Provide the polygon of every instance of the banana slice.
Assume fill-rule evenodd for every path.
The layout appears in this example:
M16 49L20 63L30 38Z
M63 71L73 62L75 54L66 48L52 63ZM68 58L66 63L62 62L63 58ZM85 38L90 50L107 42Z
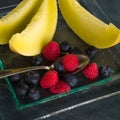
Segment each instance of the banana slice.
M4 16L0 19L0 44L7 44L12 35L18 32L21 32L26 26L30 21L31 19L37 11L37 9L38 9L40 5L43 0L23 0L19 5L6 15Z
M56 0L43 0L43 1L38 11L33 18L26 28L20 33L13 35L9 42L10 49L13 50L13 51L25 56L33 56L39 54L44 46L50 41L51 41L54 35L56 29L57 23L57 14L58 16L57 8L57 4Z
M65 20L68 25L73 31L79 37L85 42L90 45L95 46L97 48L107 48L115 45L119 43L120 41L120 30L115 26L111 23L109 25L105 23L99 19L94 16L81 6L77 0L58 0L58 3L62 14Z

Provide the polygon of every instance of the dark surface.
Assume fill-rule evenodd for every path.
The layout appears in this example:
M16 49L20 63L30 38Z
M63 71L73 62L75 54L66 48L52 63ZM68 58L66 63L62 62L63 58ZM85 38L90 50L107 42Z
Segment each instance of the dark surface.
M3 7L16 4L20 2L22 0L0 0L0 7Z
M119 27L120 27L120 12L119 8L120 2L119 0L110 0L112 1L108 0L97 0L99 4L104 11L111 20L112 22L113 23Z
M0 87L0 120L32 120L39 117L43 116L52 112L54 112L79 103L87 100L113 92L119 90L120 86L120 84L115 84L111 86L97 88L90 91L89 92L79 93L66 97L50 102L31 108L20 111L16 110L16 109L15 105L13 101L6 85L4 82L1 82ZM119 120L120 118L119 110L120 108L120 95L117 95L112 97L99 101L83 106L79 107L74 109L54 116L47 119L45 120ZM119 10L120 0L98 0L98 2L102 8L113 23L120 27L120 12ZM0 7L2 7L6 5L8 5L19 2L21 0L0 0Z
M117 91L120 87L120 83L118 84L112 85L111 87L107 87L107 86L101 88L93 89L92 90L88 92L80 93L66 97L50 102L44 103L46 104L39 105L36 107L31 108L20 111L17 111L13 102L11 98L11 96L6 86L5 85L1 85L0 88L0 120L33 120L34 118L38 118L47 114L49 114L52 112L54 112L80 103L84 101L110 93ZM85 119L90 120L94 120L92 119L99 120L103 119L106 120L119 120L120 116L119 111L120 105L119 103L120 99L120 95L117 95L112 97L99 101L86 105L82 106L72 110L65 112L60 113L62 114L55 115L47 119L50 120L69 120L67 119L76 120L81 120Z

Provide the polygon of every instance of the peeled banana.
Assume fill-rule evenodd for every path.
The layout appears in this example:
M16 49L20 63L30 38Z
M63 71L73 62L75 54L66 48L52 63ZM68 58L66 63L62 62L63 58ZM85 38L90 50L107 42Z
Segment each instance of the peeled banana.
M32 19L30 23L27 26L21 33L17 33L13 35L9 42L9 46L11 50L25 56L33 56L37 55L41 52L43 47L50 41L51 41L54 35L56 29L57 23L57 17L58 13L57 8L57 4L56 0L43 0L40 7L35 15Z
M75 34L79 36L82 40L88 44L93 46L97 48L107 48L115 45L119 43L120 41L120 30L115 26L112 23L108 24L105 23L99 19L94 16L90 13L84 8L83 8L77 0L58 0L59 7L62 14L66 22L71 29L72 29Z
M17 8L15 8L10 12L6 15L1 18L0 21L0 44L7 44L12 35L18 32L21 32L26 26L30 21L31 19L37 11L37 9L38 9L40 5L43 0L24 0L19 3L21 4L17 4L19 5L15 7Z

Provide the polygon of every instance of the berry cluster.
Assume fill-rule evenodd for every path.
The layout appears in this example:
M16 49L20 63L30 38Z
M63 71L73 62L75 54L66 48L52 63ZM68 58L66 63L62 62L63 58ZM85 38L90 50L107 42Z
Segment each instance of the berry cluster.
M54 94L56 94L64 92L68 92L72 89L70 88L73 87L78 83L79 79L77 79L73 74L73 77L69 78L66 77L66 81L63 77L60 77L67 72L70 73L76 70L79 64L79 61L76 55L72 53L66 54L69 52L68 49L71 50L70 44L68 44L68 48L66 50L62 50L66 48L66 45L64 48L63 46L64 41L59 45L57 42L53 41L51 42L49 42L43 49L42 53L39 55L32 57L31 64L35 66L42 65L49 65L49 63L51 64L55 61L53 70L46 71L42 70L38 71L31 71L21 74L17 74L9 77L10 80L14 86L16 94L22 99L28 99L31 101L39 100L42 97L40 89L45 89L49 91ZM59 60L61 61L56 61L60 56L63 56L63 59ZM73 79L75 79L76 82L74 82ZM63 55L64 52L64 56ZM68 76L70 76L69 74ZM73 83L71 82L73 81Z
M99 67L96 62L91 62L93 63L89 63L82 71L85 77L89 79L87 80L96 80L96 78L101 77L101 78L105 78L110 76L112 72L112 68L110 66L106 65L101 66ZM88 57L92 60L95 58L98 53L98 49L92 46L89 46L89 47L85 49L85 52Z
M23 74L19 74L9 77L11 82L15 85L15 89L16 93L20 98L24 99L28 99L31 101L39 100L42 96L41 93L41 89L47 90L48 91L54 94L59 94L65 92L69 92L71 89L76 87L80 85L81 83L80 78L77 78L77 76L71 73L75 71L80 63L80 62L76 54L82 54L81 50L80 49L76 47L72 48L71 44L66 41L62 41L59 45L57 42L53 41L51 41L44 47L41 54L37 56L32 57L31 64L35 66L42 65L47 65L55 63L54 64L54 68L53 70L45 71L47 70L31 71L27 72ZM105 65L100 67L98 66L96 62L91 62L80 72L88 79L86 80L95 81L99 76L103 78L108 77L111 73L111 67ZM88 55L90 59L94 58L97 53L98 50L92 46L89 46L85 51L86 55ZM62 59L57 61L56 60L61 57L62 55Z
M50 92L58 94L58 93L67 92L71 90L71 88L70 84L67 84L69 83L62 79L61 79L60 75L66 74L65 73L65 72L69 73L74 72L77 68L79 64L79 60L76 54L69 53L71 49L71 45L68 42L64 41L59 45L57 42L53 41L51 42L49 42L43 49L42 54L47 60L55 62L54 61L57 59L61 56L61 52L63 54L64 52L64 56L59 60L54 63L54 70L47 71L43 76L40 81L40 86L43 88L49 89L50 91ZM66 54L67 53L69 54Z

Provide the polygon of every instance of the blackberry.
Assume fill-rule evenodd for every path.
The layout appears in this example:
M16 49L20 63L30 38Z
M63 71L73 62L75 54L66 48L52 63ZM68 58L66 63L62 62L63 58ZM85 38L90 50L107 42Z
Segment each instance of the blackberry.
M35 101L40 99L41 95L39 89L38 89L34 87L32 88L30 88L29 93L28 91L27 98L31 101Z
M64 79L65 79L65 82L69 84L71 87L75 87L79 84L80 80L74 75L73 74L70 74L66 75Z
M61 63L57 62L54 64L54 69L60 74L66 73L65 72L65 71L64 67Z
M25 78L24 78L26 83L32 85L38 85L41 75L40 74L38 71L30 71L25 74Z
M102 78L104 78L109 77L112 71L111 67L106 65L103 66L99 68L99 73Z
M19 74L15 74L17 75L13 75L9 77L10 81L14 83L20 82L21 78L21 75Z
M39 56L34 56L32 59L32 65L37 66L44 64L43 63L43 59L42 55L37 55Z
M82 51L77 47L75 47L71 49L70 52L72 54L82 54Z
M71 47L70 43L69 43L66 41L62 41L60 44L60 48L61 52L66 53L70 51Z
M91 58L95 56L96 55L98 50L96 50L98 49L93 46L89 46L85 51L86 55Z
M18 96L19 97L24 98L29 89L29 86L28 85L24 83L20 83L20 84L16 86L15 91Z

